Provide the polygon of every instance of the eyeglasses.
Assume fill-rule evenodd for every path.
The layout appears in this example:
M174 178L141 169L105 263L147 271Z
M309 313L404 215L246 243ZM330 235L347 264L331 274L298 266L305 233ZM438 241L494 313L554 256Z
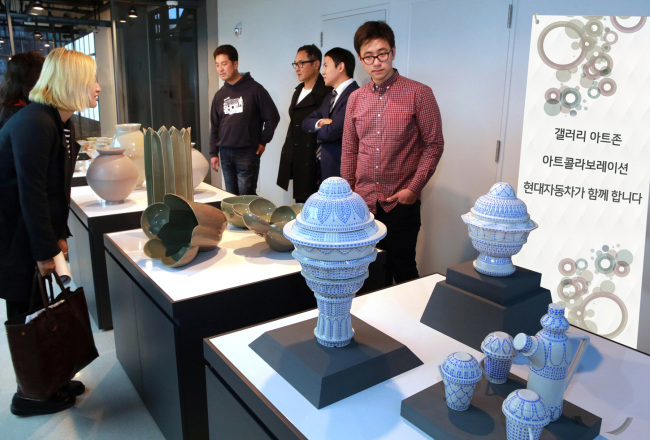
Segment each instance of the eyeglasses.
M377 58L380 62L384 62L388 60L389 56L392 52L392 48L389 52L381 53L375 56L370 55L368 56L362 57L363 62L367 65L372 65L374 62Z
M291 63L291 64L295 70L296 67L303 68L305 63L313 63L318 60L307 60L305 61L300 61Z

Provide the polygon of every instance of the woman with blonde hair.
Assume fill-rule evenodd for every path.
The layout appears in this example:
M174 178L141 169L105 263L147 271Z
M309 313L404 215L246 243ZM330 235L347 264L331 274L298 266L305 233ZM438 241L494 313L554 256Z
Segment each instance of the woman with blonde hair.
M40 77L28 96L31 103L11 118L0 131L0 296L6 300L8 320L14 318L29 311L33 276L36 266L43 276L50 275L55 269L54 257L62 251L67 257L68 219L71 182L79 147L75 141L73 124L70 118L74 112L96 107L100 87L97 82L94 59L79 52L58 48L50 53L45 60ZM71 381L47 400L35 400L22 396L20 390L14 395L11 406L12 413L18 415L46 414L61 411L74 405L77 396L86 390L81 382Z

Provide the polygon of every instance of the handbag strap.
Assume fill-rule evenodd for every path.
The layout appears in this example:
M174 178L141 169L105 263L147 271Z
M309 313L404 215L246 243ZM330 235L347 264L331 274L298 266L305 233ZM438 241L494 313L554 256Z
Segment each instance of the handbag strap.
M35 275L38 279L38 283L42 302L44 308L46 308L55 301L53 285L51 277L43 277L37 268ZM69 294L69 290L64 286L62 280L55 270L52 274L61 290L61 291L65 298L67 298ZM45 284L46 279L49 286L49 293L50 297L48 302L48 297L47 290Z

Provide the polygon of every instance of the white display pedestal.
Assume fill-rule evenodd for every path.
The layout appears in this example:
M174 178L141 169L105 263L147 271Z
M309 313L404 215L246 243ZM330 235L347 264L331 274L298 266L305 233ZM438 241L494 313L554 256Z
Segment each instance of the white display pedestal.
M207 380L210 429L216 438L234 439L243 433L255 436L249 438L275 438L290 439L307 438L311 440L348 439L416 439L431 438L400 417L401 401L442 380L437 367L451 352L463 350L479 358L481 353L419 322L420 317L437 282L445 279L439 275L433 275L357 298L353 301L352 313L407 346L423 361L424 365L319 410L310 403L247 346L266 331L318 316L315 310L205 340L204 347ZM565 399L603 418L600 439L613 438L628 440L646 438L650 428L650 407L647 403L647 393L650 388L650 379L645 372L650 371L650 357L600 337L591 335L591 343L565 395ZM528 362L520 355L511 372L526 379L528 372ZM610 437L607 433L621 427L629 417L633 420L621 434ZM584 333L572 327L570 333ZM481 319L476 317L459 317L459 319Z

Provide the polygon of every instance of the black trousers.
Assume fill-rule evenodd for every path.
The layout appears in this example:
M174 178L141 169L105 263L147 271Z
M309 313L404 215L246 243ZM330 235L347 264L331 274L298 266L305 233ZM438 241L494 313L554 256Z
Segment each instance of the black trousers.
M419 277L415 260L417 239L421 224L420 210L422 202L418 201L411 205L399 204L389 212L385 212L377 201L376 208L376 214L375 218L385 224L387 228L387 236L378 243L376 247L387 251L386 278L387 284L391 285L394 279L395 283L402 283Z

